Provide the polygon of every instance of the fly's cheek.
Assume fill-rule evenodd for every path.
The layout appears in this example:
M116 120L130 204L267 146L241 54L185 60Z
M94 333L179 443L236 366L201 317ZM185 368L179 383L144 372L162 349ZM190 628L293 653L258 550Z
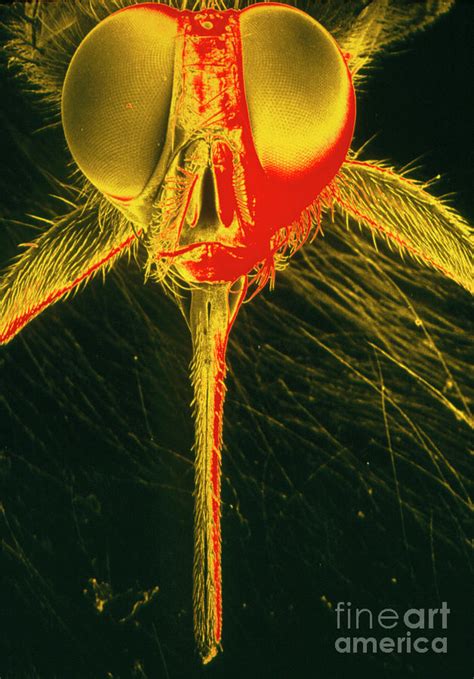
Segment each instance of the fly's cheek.
M267 176L277 183L301 185L310 183L313 197L330 182L344 160L352 138L355 116L354 92L347 66L336 42L320 24L306 14L293 8L270 3L250 7L242 12L240 20L244 84L251 131L256 152Z
M82 172L98 190L111 197L123 200L134 198L142 192L156 167L161 155L166 137L172 95L174 62L177 21L170 10L161 6L143 5L117 12L98 24L81 43L72 59L65 79L62 96L62 121L67 142L73 157Z

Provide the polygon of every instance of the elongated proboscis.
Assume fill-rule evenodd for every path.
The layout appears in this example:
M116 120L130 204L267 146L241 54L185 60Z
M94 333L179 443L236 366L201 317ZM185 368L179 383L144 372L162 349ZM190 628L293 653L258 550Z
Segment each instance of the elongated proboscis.
M192 381L194 391L193 410L195 425L195 484L193 589L194 631L197 647L204 663L210 662L220 649L222 633L222 597L220 504L222 433L225 392L226 356L227 341L230 329L245 292L245 285L242 280L238 285L222 284L202 285L192 291L189 321L193 340Z

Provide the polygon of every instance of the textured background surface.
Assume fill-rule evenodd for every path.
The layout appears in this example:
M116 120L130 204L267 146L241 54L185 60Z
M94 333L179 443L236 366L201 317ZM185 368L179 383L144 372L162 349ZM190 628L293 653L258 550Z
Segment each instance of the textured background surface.
M316 241L278 280L275 292L264 291L239 316L230 350L223 491L224 652L211 666L201 669L193 649L191 606L192 538L192 427L187 369L191 342L179 312L155 285L144 286L138 267L120 267L104 284L98 279L73 300L50 309L0 353L0 483L3 506L0 523L3 546L0 570L0 673L1 679L211 677L430 678L471 676L468 644L471 616L467 593L470 576L467 447L470 429L419 381L424 376L464 414L465 408L456 387L469 395L465 364L472 360L472 330L466 324L472 306L467 293L412 264L380 254L381 275L354 254L358 248L369 257L370 247L361 236L339 238L337 233ZM401 166L422 155L417 176L447 175L434 191L458 193L453 203L472 221L472 95L467 66L472 63L473 4L464 2L431 29L402 46L397 54L379 60L359 99L358 144L378 132L366 155L390 160ZM35 236L28 214L49 216L62 209L46 173L67 179L63 143L57 131L32 132L42 124L40 116L3 68L1 73L2 259L7 262L19 243ZM448 656L339 657L333 648L337 625L327 602L348 601L358 607L435 607L444 599L451 607ZM387 429L383 417L382 378L387 390ZM436 350L413 320L421 317ZM392 352L395 364L373 348L374 344ZM411 377L400 366L402 358L419 377ZM437 351L452 371L451 384Z

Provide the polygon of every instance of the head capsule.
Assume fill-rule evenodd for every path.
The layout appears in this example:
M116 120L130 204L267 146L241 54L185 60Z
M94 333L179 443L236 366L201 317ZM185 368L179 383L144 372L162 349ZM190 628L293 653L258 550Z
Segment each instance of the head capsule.
M157 2L130 6L107 17L84 39L72 59L64 83L62 103L63 126L72 155L89 181L145 232L150 260L171 264L184 279L198 281L232 281L253 269L257 264L271 257L276 233L295 222L334 177L345 158L352 137L355 117L355 99L350 75L336 42L318 22L296 8L274 3L252 5L243 10L180 11Z

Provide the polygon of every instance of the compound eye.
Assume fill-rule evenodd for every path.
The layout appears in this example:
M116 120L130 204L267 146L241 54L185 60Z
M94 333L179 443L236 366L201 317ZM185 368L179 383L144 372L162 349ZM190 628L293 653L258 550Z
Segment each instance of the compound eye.
M111 196L124 199L134 198L142 192L156 167L165 142L172 92L177 22L168 8L162 10L159 5L138 5L111 15L95 27L86 37L75 52L67 72L62 92L62 121L67 143L78 166L89 180L102 192Z
M242 12L240 23L242 43L244 84L252 134L257 154L264 169L283 178L298 176L311 170L337 148L342 137L348 137L344 155L350 142L354 120L353 91L351 80L343 57L334 39L319 23L301 11L287 6L270 4L252 6Z

